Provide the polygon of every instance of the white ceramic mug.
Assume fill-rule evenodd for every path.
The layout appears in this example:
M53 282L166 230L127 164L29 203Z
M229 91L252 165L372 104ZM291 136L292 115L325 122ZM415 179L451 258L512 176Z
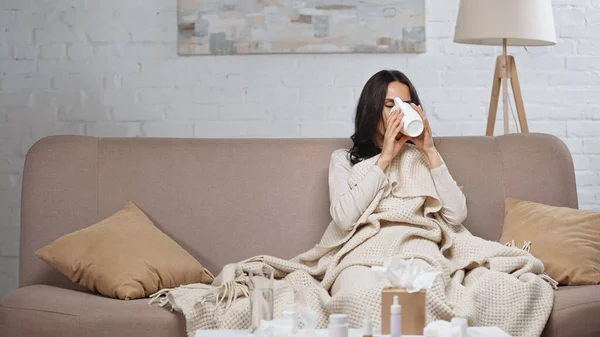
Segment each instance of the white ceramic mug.
M396 109L401 110L404 114L403 120L404 124L401 133L408 136L412 137L416 137L420 135L424 130L424 124L422 119L417 111L413 109L411 105L404 102L398 97L394 98L395 105L392 111Z

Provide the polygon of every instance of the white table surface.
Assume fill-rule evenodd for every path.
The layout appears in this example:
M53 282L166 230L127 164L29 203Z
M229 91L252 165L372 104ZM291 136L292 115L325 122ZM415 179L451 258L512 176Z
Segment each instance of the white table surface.
M248 330L197 330L195 337L250 337L255 336ZM348 337L363 337L362 330L360 329L349 329ZM327 337L327 329L317 329L319 336ZM401 337L421 337L423 336L409 335L404 335ZM388 335L376 335L383 337L390 336Z

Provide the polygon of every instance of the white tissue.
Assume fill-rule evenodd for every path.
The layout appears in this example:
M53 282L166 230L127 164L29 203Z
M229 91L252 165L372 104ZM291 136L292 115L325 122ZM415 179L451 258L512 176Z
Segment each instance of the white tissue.
M298 313L299 318L303 324L303 328L299 330L296 329L296 324L294 320L290 318L284 318L270 321L262 320L259 326L253 334L244 336L242 337L327 337L328 333L327 329L316 329L317 313L309 307L296 304L296 310ZM362 337L361 329L349 329L349 337ZM195 337L200 337L197 333ZM203 336L201 337L211 337L213 336ZM223 337L221 336L214 336L217 337Z
M319 333L316 328L317 313L309 307L296 305L295 308L299 318L303 323L304 328L299 331L297 323L294 319L288 318L283 318L278 320L266 321L262 320L259 328L254 332L254 337L321 337L322 333Z
M307 306L302 306L297 303L290 305L286 305L282 318L280 319L268 321L263 319L254 333L254 337L318 337L315 329L317 317L316 312ZM302 330L298 330L298 319L302 320L304 327Z
M440 273L428 271L431 267L424 261L419 259L406 260L398 258L392 258L385 260L383 266L372 266L371 269L379 279L387 279L393 287L406 289L407 293L413 293L422 290L427 290L431 288L435 279Z
M424 329L424 337L512 337L498 327L467 327L467 321L463 318L453 318L451 322L440 320L430 322Z
M254 333L254 337L292 337L294 334L294 323L292 319L281 319L279 320L273 320L269 321L265 320L261 320L260 324L258 328Z

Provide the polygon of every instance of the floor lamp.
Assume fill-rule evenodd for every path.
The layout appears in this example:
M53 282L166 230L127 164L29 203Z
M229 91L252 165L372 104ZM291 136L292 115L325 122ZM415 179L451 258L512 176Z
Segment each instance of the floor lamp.
M455 29L454 42L467 44L503 46L502 55L497 57L494 75L486 132L486 136L492 136L494 132L496 114L500 92L502 86L504 129L506 135L509 131L508 106L508 80L510 79L521 131L525 133L529 131L514 57L507 54L507 46L546 46L556 44L556 35L551 0L461 0Z

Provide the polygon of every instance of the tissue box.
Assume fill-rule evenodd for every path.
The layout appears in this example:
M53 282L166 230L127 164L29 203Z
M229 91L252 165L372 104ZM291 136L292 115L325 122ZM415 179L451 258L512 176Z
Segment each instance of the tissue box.
M398 296L399 302L401 306L401 331L402 335L422 335L426 322L426 314L425 310L426 300L426 290L421 290L414 293L408 293L405 289L399 288L387 288L382 290L381 297L381 333L384 335L390 335L390 306L392 305L394 296Z

